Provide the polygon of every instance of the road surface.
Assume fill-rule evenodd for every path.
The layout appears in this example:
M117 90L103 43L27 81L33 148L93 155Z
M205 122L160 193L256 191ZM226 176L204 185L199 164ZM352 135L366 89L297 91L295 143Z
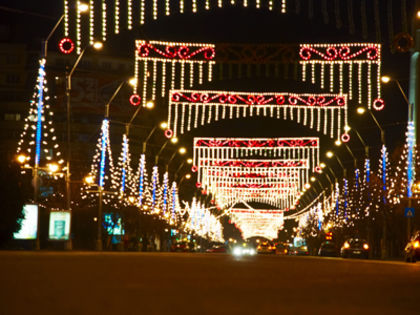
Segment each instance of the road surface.
M237 258L226 254L170 253L142 253L48 252L14 252L2 251L0 255L0 314L147 314L342 314L420 314L420 263L412 264L397 262L368 261L352 259L280 256L261 256Z

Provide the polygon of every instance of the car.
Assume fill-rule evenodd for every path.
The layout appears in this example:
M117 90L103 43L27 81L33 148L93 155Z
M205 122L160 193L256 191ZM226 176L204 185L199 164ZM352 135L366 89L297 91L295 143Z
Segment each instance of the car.
M223 244L213 244L213 245L205 251L208 253L225 253L229 250L227 250L227 246Z
M232 250L232 254L235 256L252 256L256 254L257 252L253 246L247 243L242 243L244 244L240 245L241 244L234 246Z
M370 247L367 241L359 238L351 238L347 240L346 240L341 248L340 253L342 258L351 258L349 257L358 258L363 258L368 259L369 257Z
M335 243L331 241L326 241L322 243L319 249L318 254L319 256L330 257L337 257L338 255L338 251L337 247Z
M302 245L300 246L296 246L290 248L290 255L302 256L309 255L308 247L306 245Z
M257 247L257 253L260 254L275 254L276 252L276 248L274 244L268 241L260 241Z
M283 242L281 242L277 244L276 249L276 253L282 255L289 255L290 253L290 249L291 247L289 243Z
M416 263L416 260L420 260L420 230L416 232L415 232L410 240L406 246L404 250L405 254L405 260L408 262Z
M194 248L190 246L191 245L187 242L183 241L181 242L177 242L173 244L172 243L171 249L170 247L171 252L189 252L194 251Z

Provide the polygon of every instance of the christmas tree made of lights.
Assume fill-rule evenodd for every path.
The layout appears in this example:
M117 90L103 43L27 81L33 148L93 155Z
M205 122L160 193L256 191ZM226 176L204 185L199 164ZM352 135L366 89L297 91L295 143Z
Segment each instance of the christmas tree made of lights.
M24 119L25 126L18 143L17 150L18 160L27 167L42 168L46 166L50 163L57 163L61 165L65 162L62 158L52 120L54 115L49 102L50 98L48 95L48 91L45 68L46 60L42 58L39 62L40 66L38 72L37 80L32 98L30 102L30 106L28 116Z

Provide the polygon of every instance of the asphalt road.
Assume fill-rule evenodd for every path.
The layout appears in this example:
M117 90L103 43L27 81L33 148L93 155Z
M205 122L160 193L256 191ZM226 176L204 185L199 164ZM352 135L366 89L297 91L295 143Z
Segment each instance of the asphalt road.
M420 263L412 264L397 262L368 261L352 259L279 256L261 256L238 258L225 254L143 253L46 252L0 252L0 315L26 314L201 314L420 314Z

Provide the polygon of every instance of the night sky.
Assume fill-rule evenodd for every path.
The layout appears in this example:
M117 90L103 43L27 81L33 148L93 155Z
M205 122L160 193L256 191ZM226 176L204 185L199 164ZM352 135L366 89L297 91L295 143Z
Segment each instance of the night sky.
M341 8L343 16L343 26L338 30L333 23L324 24L321 10L318 5L313 8L314 17L310 20L305 10L306 1L301 1L300 14L296 14L295 3L300 1L293 0L286 15L266 10L256 10L253 4L246 9L241 7L217 9L215 3L211 11L200 10L198 14L191 14L189 8L184 15L174 13L168 17L162 16L156 21L149 20L145 27L137 28L130 32L123 30L119 36L110 36L105 45L104 54L134 58L134 39L147 39L173 41L225 43L229 42L244 43L293 43L376 42L374 25L369 21L369 39L363 40L360 28L360 14L355 13L354 18L356 29L354 35L349 35L348 24L344 18L345 6ZM0 9L1 20L18 25L19 32L11 37L9 42L26 42L34 52L40 48L41 39L45 37L63 12L62 1L53 0L17 1L3 0L1 5L10 9ZM192 136L286 137L291 136L317 136L316 132L293 122L266 118L227 120L194 130L181 138L181 142L191 150ZM403 143L407 117L407 107L395 84L390 84L383 87L383 97L387 104L385 111L374 113L386 131L386 139L392 151L398 144ZM253 78L249 79L215 80L198 88L219 90L314 92L320 92L319 87L291 79L267 78ZM387 36L386 20L382 19L383 49L383 74L387 74L399 80L405 91L408 91L409 53L391 53L391 43ZM376 161L379 157L380 141L378 129L368 115L361 117L355 114L355 104L349 108L349 124L357 129L371 146L372 160ZM158 104L158 108L153 113L139 117L137 124L145 124L151 126L150 122L156 123L166 119L167 104ZM319 134L321 140L322 156L328 149L334 149L333 140ZM362 158L363 148L354 135L349 145L358 157ZM353 160L342 146L338 151L344 163L350 166ZM50 50L57 50L57 43L61 36L62 29L51 39ZM354 1L355 9L360 5L360 1ZM330 11L329 21L335 20ZM328 5L332 6L332 1L327 1ZM372 14L370 6L367 13Z

